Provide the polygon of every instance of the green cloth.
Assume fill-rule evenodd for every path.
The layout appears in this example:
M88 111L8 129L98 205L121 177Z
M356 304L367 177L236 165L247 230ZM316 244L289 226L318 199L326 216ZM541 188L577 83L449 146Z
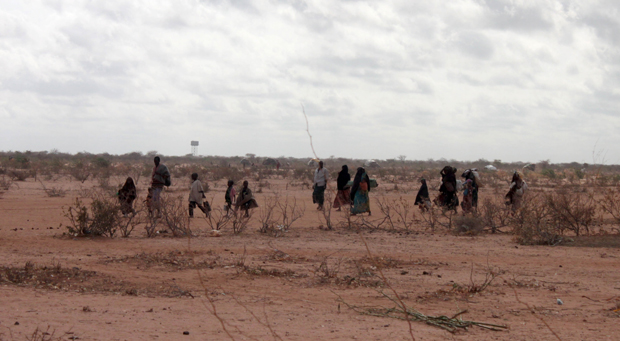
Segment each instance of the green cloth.
M312 197L313 197L313 203L317 203L321 206L323 205L324 201L324 194L326 187L327 186L319 186L315 185Z

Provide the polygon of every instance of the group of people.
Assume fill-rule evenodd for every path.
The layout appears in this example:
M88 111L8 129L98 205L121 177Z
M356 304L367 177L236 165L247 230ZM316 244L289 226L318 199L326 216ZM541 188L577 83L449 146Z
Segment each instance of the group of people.
M171 175L167 167L161 163L161 158L157 155L154 159L154 166L151 176L151 182L145 202L150 214L156 213L157 218L161 216L161 194L163 188L171 185ZM259 206L253 196L252 192L248 186L248 181L243 181L243 186L237 195L233 180L229 180L225 196L225 208L227 212L231 211L234 201L234 210L240 209L245 212L245 216L248 216L248 210ZM188 201L189 218L194 218L194 210L198 207L207 217L212 209L208 201L204 200L206 197L202 184L198 177L197 173L191 174L192 183L190 189ZM137 190L133 178L128 177L123 185L117 194L120 205L121 212L125 217L129 214L135 214L133 203L137 197Z
M347 164L343 165L342 170L338 173L337 182L337 193L332 207L340 211L343 206L350 206L350 210L352 215L363 213L371 214L369 198L369 192L371 188L371 180L363 167L358 168L352 183ZM318 204L317 210L324 210L324 193L326 189L329 178L329 173L324 167L323 161L319 161L318 166L314 173L313 196L313 203Z
M154 159L154 167L151 176L151 185L148 189L148 193L145 202L150 214L156 212L158 217L161 215L161 210L160 199L164 186L171 186L171 176L167 167L161 163L161 158L157 155ZM133 203L137 197L137 190L133 178L128 177L122 187L117 193L118 201L119 199L121 213L125 216L129 214L135 214ZM194 186L192 186L192 190L190 193L190 215L192 211L191 201L194 190ZM201 186L199 191L202 191Z
M450 166L446 166L440 171L441 183L438 196L434 200L435 204L449 210L456 211L459 204L458 191L463 190L463 196L460 205L464 213L468 213L476 209L478 205L478 191L482 184L477 168L468 169L460 175L465 181L457 181L457 168ZM372 182L364 168L358 167L352 182L347 164L343 166L336 179L337 191L332 207L340 211L342 207L348 206L352 215L367 213L371 215L369 196ZM171 176L167 167L161 163L161 159L157 155L154 159L154 166L151 176L151 182L146 201L146 205L150 214L156 213L157 217L161 216L161 193L164 187L171 185ZM233 180L229 180L225 194L225 209L227 213L233 210L240 210L245 212L245 217L249 216L249 210L259 207L246 180L237 194ZM189 214L190 218L194 216L194 211L197 207L208 217L211 210L209 202L205 200L205 193L197 173L193 173L189 196ZM318 167L314 172L314 178L312 200L317 205L317 210L324 210L325 192L330 178L328 170L324 166L323 161L319 161ZM121 189L117 192L121 213L125 216L136 213L132 205L137 196L136 186L132 178L128 177ZM511 206L513 211L521 206L527 185L520 172L515 171L506 197L506 204ZM413 203L424 211L429 210L432 205L426 180L420 179L421 186Z
M441 184L439 190L439 195L434 200L435 204L448 210L452 210L456 211L459 204L458 191L462 189L464 194L460 203L463 213L469 213L478 208L478 192L482 184L478 170L475 168L465 170L461 176L465 181L457 181L456 177L457 169L451 166L446 166L440 171L441 179ZM522 173L514 171L510 187L508 192L505 196L506 200L506 205L509 205L514 212L521 206L527 186ZM425 179L420 179L421 186L417 194L414 204L419 206L421 210L425 211L429 210L432 204L430 198L427 184Z
M236 193L233 180L228 180L227 187L225 194L225 205L224 207L227 214L234 209L235 211L239 209L245 212L245 217L249 217L249 210L255 208L259 207L249 187L249 182L244 180L242 187L239 192L239 194ZM193 173L191 177L193 181L190 192L189 199L189 214L190 218L193 218L193 210L197 207L208 217L210 213L208 213L212 210L208 201L203 201L206 197L197 173Z

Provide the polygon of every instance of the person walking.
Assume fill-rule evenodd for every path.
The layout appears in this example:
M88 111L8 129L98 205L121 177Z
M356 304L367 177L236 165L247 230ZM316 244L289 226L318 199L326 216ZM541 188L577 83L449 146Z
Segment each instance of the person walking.
M313 195L313 203L318 204L317 210L323 210L324 198L324 194L327 184L328 179L329 181L329 175L328 171L324 167L323 161L319 161L319 167L315 170L314 174Z
M457 171L456 167L445 166L440 173L442 178L442 183L439 190L440 192L439 202L444 208L448 210L452 210L456 211L459 204L457 193L457 184L455 175Z
M203 206L203 199L206 198L201 182L198 179L198 174L194 172L191 176L193 181L191 187L189 195L189 217L193 219L193 210L197 207L208 217L209 215L210 207L206 206L207 207Z
M505 197L507 200L506 205L510 205L513 213L521 207L523 200L524 195L528 188L527 183L523 180L523 176L519 171L514 171L510 187L508 192Z
M253 196L252 192L248 186L249 185L248 181L243 181L243 187L240 192L237 196L236 209L240 208L243 211L245 211L245 217L249 217L249 209L255 208L259 207L256 201Z
M171 185L171 177L170 173L168 169L165 165L161 164L161 160L159 156L154 157L154 167L152 173L152 179L151 183L152 193L152 208L157 211L157 217L161 217L161 193L165 185L167 187Z
M467 169L461 176L467 180L471 180L473 189L472 190L472 208L476 209L478 205L478 191L482 184L477 168L473 168L471 169Z
M351 214L354 215L367 212L371 215L369 200L370 180L363 167L358 167L351 190L350 198L352 203L351 209Z
M235 201L236 193L234 186L234 181L232 180L228 180L227 186L228 185L227 189L225 193L225 203L226 201L225 209L227 213L231 211L233 201Z
M350 181L351 177L349 173L347 165L343 165L342 170L338 173L337 182L337 194L333 204L333 207L337 209L337 211L341 211L341 207L350 204L350 187L347 186L349 181Z
M137 197L137 192L136 187L132 178L128 177L125 182L121 189L117 193L120 204L120 209L123 216L127 216L130 213L135 213L135 210L133 208L133 202Z
M464 187L463 194L463 198L461 203L461 207L463 211L463 215L464 215L473 211L474 207L474 189L475 189L473 180L469 179L467 179L463 187Z
M431 203L427 184L425 179L423 178L421 179L420 180L421 186L416 196L415 200L414 205L418 205L419 209L423 212L430 210L432 204Z

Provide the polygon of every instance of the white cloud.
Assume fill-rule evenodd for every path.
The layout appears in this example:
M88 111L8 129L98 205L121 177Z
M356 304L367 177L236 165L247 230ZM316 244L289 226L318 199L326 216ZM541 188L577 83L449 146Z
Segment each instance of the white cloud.
M615 1L492 1L468 0L443 3L416 1L224 1L59 1L38 3L7 1L0 3L0 62L6 69L0 76L0 149L82 151L119 153L154 150L167 154L187 154L189 140L201 140L201 154L311 156L300 104L305 105L318 154L365 158L391 158L404 153L411 159L492 159L534 161L589 161L594 143L600 138L611 155L620 151L617 133L620 96L619 6Z

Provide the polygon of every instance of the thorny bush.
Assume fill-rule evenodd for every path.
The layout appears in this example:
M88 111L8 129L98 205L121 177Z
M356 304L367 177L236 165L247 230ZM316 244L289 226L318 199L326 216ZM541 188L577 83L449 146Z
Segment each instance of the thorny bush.
M567 230L572 231L577 236L583 233L590 234L590 227L596 223L597 206L595 201L592 196L586 193L571 193L563 190L556 193L552 193L545 195L545 203L549 210L550 218L561 236Z
M75 200L73 205L64 210L64 216L69 220L70 224L65 226L70 234L75 236L94 235L112 237L116 234L121 219L120 210L120 206L116 198L111 198L99 193L94 193L91 199L90 209L77 198Z
M535 245L539 244L548 245L556 245L562 241L561 233L556 228L551 221L549 208L544 198L540 196L529 196L523 203L520 209L516 211L510 219L509 223L512 229L516 241L521 244L528 245Z

